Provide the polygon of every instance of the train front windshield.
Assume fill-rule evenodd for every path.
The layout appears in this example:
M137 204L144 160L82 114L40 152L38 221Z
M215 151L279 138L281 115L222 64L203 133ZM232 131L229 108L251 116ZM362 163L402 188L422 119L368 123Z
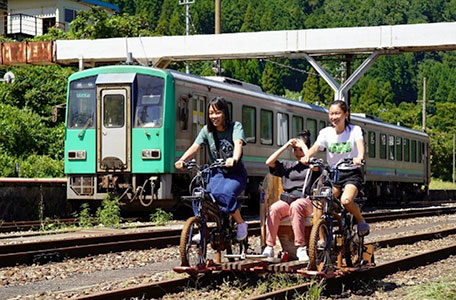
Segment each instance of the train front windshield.
M76 129L81 128L94 128L96 108L96 93L95 76L73 81L70 85L69 103L68 112L68 128Z
M133 123L135 128L154 128L161 127L163 122L163 101L164 81L162 78L154 77L138 74L137 77L137 94L135 98L134 117Z

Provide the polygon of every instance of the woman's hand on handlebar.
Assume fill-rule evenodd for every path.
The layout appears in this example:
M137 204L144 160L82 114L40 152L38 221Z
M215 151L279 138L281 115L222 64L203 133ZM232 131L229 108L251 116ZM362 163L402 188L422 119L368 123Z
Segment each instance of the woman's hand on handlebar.
M363 158L361 158L355 157L357 158L353 158L353 164L358 165L363 165L364 163L364 162Z
M175 162L175 165L176 169L183 170L185 167L185 161L181 160L177 160L179 161Z
M232 157L228 158L226 160L225 166L228 167L232 167L238 162Z

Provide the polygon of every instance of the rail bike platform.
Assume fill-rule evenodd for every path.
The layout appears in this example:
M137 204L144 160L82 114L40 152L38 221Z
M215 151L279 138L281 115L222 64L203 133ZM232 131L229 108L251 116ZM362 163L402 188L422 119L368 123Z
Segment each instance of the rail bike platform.
M248 273L253 273L259 275L270 273L288 273L301 274L307 277L314 277L333 278L347 275L347 274L364 270L375 266L373 259L373 252L366 254L365 261L363 265L355 267L349 267L342 265L339 267L334 266L330 268L325 272L319 271L312 271L307 269L308 263L295 260L288 261L288 255L285 251L279 258L265 258L260 255L251 255L254 257L235 261L233 262L223 262L219 264L210 259L208 259L205 265L198 265L197 267L177 266L172 269L177 273L186 273L190 275L206 274L208 273L220 271L230 271Z

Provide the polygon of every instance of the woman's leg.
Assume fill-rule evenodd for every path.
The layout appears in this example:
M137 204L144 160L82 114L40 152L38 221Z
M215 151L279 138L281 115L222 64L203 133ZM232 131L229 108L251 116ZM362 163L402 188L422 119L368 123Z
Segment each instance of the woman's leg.
M240 213L240 210L239 209L235 209L237 210L233 213L231 215L237 224L243 223L244 221Z
M299 247L307 245L305 228L306 222L306 217L312 214L313 207L309 197L304 198L300 198L291 203L290 208L290 215L292 226L293 231L295 239L295 245Z
M266 222L266 246L275 246L276 242L277 235L281 220L289 215L290 208L289 204L283 201L279 200L274 203L270 206L269 211Z
M239 209L239 204L237 198L242 192L246 185L246 177L242 176L232 175L226 177L220 172L216 172L211 178L207 187L207 191L211 193L214 196L218 203L220 208L223 212L231 214L235 219L235 221L239 224L243 222Z
M352 184L348 184L344 186L344 191L342 194L341 198L341 202L344 206L347 211L348 211L354 216L358 223L364 222L364 219L361 214L360 210L358 206L354 201L354 199L358 193L358 190L356 186Z

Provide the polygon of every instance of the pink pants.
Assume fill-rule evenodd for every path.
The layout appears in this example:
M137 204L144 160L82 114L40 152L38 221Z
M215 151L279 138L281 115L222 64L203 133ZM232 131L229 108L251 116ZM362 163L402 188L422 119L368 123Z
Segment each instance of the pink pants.
M276 243L276 239L281 220L289 216L290 216L296 246L306 246L305 235L305 218L313 213L313 207L309 197L306 198L300 198L294 201L290 204L280 200L273 203L270 207L266 223L267 228L266 233L266 244L273 247Z

